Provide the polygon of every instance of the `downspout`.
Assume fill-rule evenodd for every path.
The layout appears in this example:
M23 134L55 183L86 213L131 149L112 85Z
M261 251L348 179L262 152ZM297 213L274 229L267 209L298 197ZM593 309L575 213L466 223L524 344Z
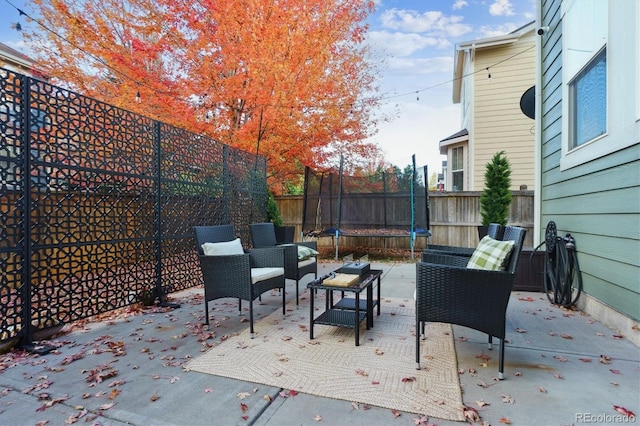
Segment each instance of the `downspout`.
M535 103L535 135L534 182L534 217L533 246L536 247L540 244L541 223L542 173L542 108L542 52L543 38L539 36L536 42L536 60ZM543 21L542 0L537 0L537 15L536 21L538 29L543 26Z

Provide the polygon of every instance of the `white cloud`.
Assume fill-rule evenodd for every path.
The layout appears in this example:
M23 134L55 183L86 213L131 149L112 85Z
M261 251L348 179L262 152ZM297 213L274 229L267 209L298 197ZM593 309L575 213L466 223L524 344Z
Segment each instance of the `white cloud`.
M368 31L367 42L373 50L380 50L386 53L395 56L407 56L426 47L445 47L450 45L448 41L438 38L425 36L415 33L408 33L381 31Z
M467 1L463 0L456 0L452 7L453 10L458 10L468 5Z
M520 27L520 26L513 23L507 23L497 26L482 26L480 29L480 33L482 34L481 38L486 38L504 35L512 32Z
M445 16L441 11L427 11L421 14L414 10L403 10L394 8L384 11L381 16L382 27L407 32L427 33L445 36L456 37L462 35L471 31L471 26L463 23L463 17L454 15L450 16Z
M441 162L447 158L439 154L439 141L459 130L460 120L459 105L452 105L442 108L433 107L424 102L406 102L392 105L398 108L398 118L381 128L379 133L369 140L378 143L385 153L385 160L402 168L411 163L411 156L415 153L417 167L427 165L429 169L429 174L441 172Z
M509 16L514 15L513 6L510 2L510 0L497 0L489 7L489 11L492 16Z

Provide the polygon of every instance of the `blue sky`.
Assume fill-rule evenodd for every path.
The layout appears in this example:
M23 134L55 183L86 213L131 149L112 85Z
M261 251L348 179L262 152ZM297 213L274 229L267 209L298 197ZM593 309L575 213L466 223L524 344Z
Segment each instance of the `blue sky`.
M381 113L398 115L392 122L380 125L378 134L371 139L384 148L386 160L402 168L411 162L411 156L415 153L417 166L429 165L429 174L441 171L441 163L444 157L439 155L438 141L460 130L460 107L452 103L453 58L456 43L506 34L536 19L536 0L375 0L377 10L369 19L370 29L367 41L382 64L380 86L383 98ZM27 25L26 18L18 13L9 3L25 11L30 11L29 0L0 0L0 41L28 54L28 48L22 41L20 33L11 28L12 23L20 22L23 26Z

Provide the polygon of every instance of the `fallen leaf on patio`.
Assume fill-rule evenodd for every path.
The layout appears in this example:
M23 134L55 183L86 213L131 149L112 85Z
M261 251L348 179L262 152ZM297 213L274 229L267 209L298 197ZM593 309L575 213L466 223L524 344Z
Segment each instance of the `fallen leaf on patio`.
M562 335L561 333L561 337L565 339L573 339L573 337L571 335L563 333Z
M401 416L401 413L399 411L395 410L391 410L392 415L396 418Z
M241 410L243 413L247 411L248 410L248 406L246 404L242 403L240 405Z
M384 353L384 351L380 350L382 349L376 348L375 353L377 355L383 355Z
M553 357L555 359L560 362L567 362L568 360L568 359L562 356L557 355Z
M403 382L412 382L416 380L416 377L412 376L410 377L404 377L400 380Z
M555 336L553 337L557 336L557 333L553 331L549 332L550 337L551 336Z
M117 389L113 389L109 395L109 399L113 400L114 399L121 393L121 391Z
M43 411L47 408L49 408L54 405L60 402L67 401L70 397L67 395L62 396L64 397L55 398L47 402L37 409L36 408L36 412Z
M43 420L41 421L37 421L39 422L35 423L35 426L46 426L44 425L48 424L48 420Z
M516 402L515 401L510 395L505 396L504 394L502 397L502 402L504 403L508 403L512 404Z
M518 371L514 373L514 376L519 377L521 377L523 373L519 371Z
M292 340L292 337L290 336L282 336L281 339L283 341L288 341Z
M585 363L588 363L592 361L592 359L590 358L577 358L581 361Z
M100 405L98 408L100 410L107 410L113 407L116 403L117 402L111 402L113 403L108 403Z
M364 372L366 371L360 369L356 369L355 372L355 373L364 377L367 377L368 375L368 373Z
M619 383L615 382L610 382L611 385L615 386L619 386Z
M171 384L175 383L180 380L180 377L175 376L173 377L169 380Z
M320 422L318 421L322 421L322 417L320 415L316 415L314 418L314 420Z
M521 297L517 300L532 302L534 301L533 297L529 296L530 297Z
M414 425L426 425L430 424L428 422L429 418L426 416L421 416L421 417L413 419L414 421Z
M544 387L540 386L539 387L538 389L540 393L547 393L546 389Z
M85 354L84 352L79 352L79 353L72 355L70 355L66 357L62 360L61 365L65 365L69 364L74 361L84 358Z
M352 402L351 405L355 410L359 410L359 406L357 402Z
M237 398L241 400L245 399L245 398L250 396L251 394L247 392L242 392L237 394Z
M565 377L560 374L554 374L554 377L558 379L565 379L563 378Z
M271 402L272 400L272 399L269 395L265 394L263 397L264 400L268 402Z
M483 400L477 400L476 403L479 407L483 407L491 404L489 404L489 403Z
M156 394L153 394L150 398L151 401L154 402L158 400L159 398L160 397Z
M87 399L91 397L91 394L89 393L85 393L82 395L82 399Z
M615 369L610 369L610 370L613 374L617 374L622 375L622 374L619 370Z
M483 353L476 355L476 358L482 359L484 362L488 362L491 358L490 356Z
M507 424L511 424L511 422L508 418L504 417L501 417L499 420L500 423Z
M211 387L206 387L204 390L205 393L211 393L213 391Z
M293 397L297 396L298 395L298 391L293 390L289 390L289 395Z
M378 381L372 381L372 385L377 385L381 383Z
M612 337L617 340L620 340L624 338L624 336L622 335L613 335Z
M605 364L610 364L611 360L611 357L604 355L600 355L600 361L598 362Z
M635 413L623 407L615 405L613 405L614 410L625 416L629 418L635 418Z
M472 422L479 422L480 418L479 414L477 410L471 407L463 406L462 409L464 417L471 421Z
M514 330L517 332L520 333L524 333L528 332L524 329L518 327Z

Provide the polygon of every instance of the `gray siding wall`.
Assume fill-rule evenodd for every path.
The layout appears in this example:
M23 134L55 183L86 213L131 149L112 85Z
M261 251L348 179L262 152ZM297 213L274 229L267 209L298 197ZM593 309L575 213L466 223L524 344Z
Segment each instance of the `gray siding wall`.
M551 30L542 40L542 114L539 122L542 140L541 153L541 233L549 221L555 221L560 237L569 232L575 239L584 286L584 292L610 307L635 320L640 319L640 145L639 136L627 147L578 166L562 170L560 166L562 151L562 83L562 29L560 0L542 0L542 26L549 26ZM609 78L632 76L628 89L638 97L638 70L626 72L613 68L614 62L608 60ZM613 110L611 105L626 97L623 93L608 93L609 111ZM628 54L635 57L640 46L636 46ZM609 31L626 30L612 26L610 18ZM608 50L617 39L610 36ZM627 123L638 130L638 121ZM628 2L634 14L633 2ZM637 99L631 106L637 105Z

